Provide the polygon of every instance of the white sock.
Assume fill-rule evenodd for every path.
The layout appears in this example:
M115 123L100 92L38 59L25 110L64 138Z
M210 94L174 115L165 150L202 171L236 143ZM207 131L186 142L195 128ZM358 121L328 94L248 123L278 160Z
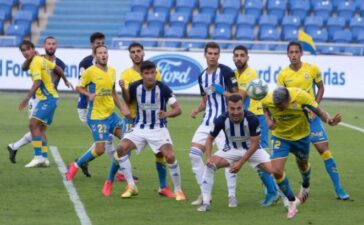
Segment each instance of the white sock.
M209 204L211 200L211 195L212 189L214 182L214 174L216 170L217 170L215 165L209 166L206 165L204 168L203 178L202 179L201 190L204 204Z
M119 162L120 169L123 173L125 176L127 180L128 185L131 186L135 186L134 179L133 179L131 163L130 164L129 156L127 155L122 157L121 157L118 162Z
M171 179L174 185L174 191L177 192L181 191L181 177L180 168L178 163L176 159L175 162L171 164L166 163L169 169Z
M235 197L236 195L236 191L237 175L235 174L230 172L230 167L226 167L225 170L225 176L227 184L228 192L228 197L232 197L231 196Z
M195 176L198 185L201 185L203 172L204 172L204 167L205 165L202 158L203 154L203 152L199 149L195 147L191 147L189 154L192 166L192 170Z
M115 146L113 144L113 136L114 135L110 134L108 139L105 143L105 150L110 160L113 161L114 157L115 150Z
M23 137L13 144L12 148L16 150L23 146L32 142L32 136L30 132L26 133Z

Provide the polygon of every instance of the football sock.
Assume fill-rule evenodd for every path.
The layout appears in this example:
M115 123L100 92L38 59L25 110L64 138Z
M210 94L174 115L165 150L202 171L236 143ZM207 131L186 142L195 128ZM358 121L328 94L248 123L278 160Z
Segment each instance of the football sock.
M201 185L201 182L204 169L204 163L202 158L203 152L199 149L195 147L191 147L189 154L192 166L192 170L197 181L198 185Z
M105 142L105 152L106 152L108 156L111 161L114 159L115 147L113 144L113 140L111 137L111 140L109 135L109 139Z
M300 169L300 171L302 178L302 185L304 188L308 188L310 185L310 180L311 166L309 163L308 166L306 170L307 171L301 171Z
M111 163L110 169L109 170L109 174L107 179L113 182L114 180L115 175L119 169L120 167L118 162L114 159L113 159Z
M212 189L214 182L214 174L216 170L217 170L216 165L212 165L208 166L206 165L204 168L203 178L201 186L201 189L203 200L204 203L209 204L211 199L211 195Z
M321 156L324 161L325 166L328 173L336 190L342 189L341 188L339 174L336 167L336 163L330 151L328 149L321 154Z
M166 178L167 174L166 169L166 165L164 157L156 157L155 166L158 173L159 181L159 185L161 189L165 188L167 185Z
M79 166L89 162L93 160L98 157L98 156L95 149L93 149L88 151L80 157L76 162L77 165Z
M12 148L16 150L23 146L32 142L32 136L30 132L27 132L23 137L13 144Z
M32 143L35 157L36 156L41 156L42 154L42 137L33 137L32 139Z
M135 186L135 184L132 173L131 165L128 154L118 159L118 164L119 162L120 169L126 178L127 182L129 186ZM115 152L115 158L117 158L117 154Z
M228 196L236 196L236 189L237 177L235 173L231 173L229 167L226 167L225 170L225 176L227 184L228 192Z
M42 150L41 148L42 152L43 153L41 153L44 158L48 158L48 145L47 141L42 141Z
M171 164L166 163L169 169L171 179L174 185L174 191L176 192L181 191L181 177L180 168L178 163L176 159L175 162Z
M277 190L276 189L275 182L272 176L263 170L259 169L257 171L260 178L265 186L267 193L273 194L276 193Z
M294 201L295 199L295 197L291 189L289 184L288 177L284 174L281 179L276 179L276 182L280 189L288 199L290 201Z

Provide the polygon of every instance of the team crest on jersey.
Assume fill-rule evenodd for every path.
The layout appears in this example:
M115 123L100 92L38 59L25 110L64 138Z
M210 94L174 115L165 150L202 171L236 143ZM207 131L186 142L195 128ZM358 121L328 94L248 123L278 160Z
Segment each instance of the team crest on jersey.
M306 72L305 74L305 79L308 80L309 80L309 76Z
M261 131L260 127L257 127L256 132L257 133Z
M237 83L237 81L236 77L231 77L231 81L233 84Z
M298 109L298 107L297 103L293 103L292 106L294 109Z

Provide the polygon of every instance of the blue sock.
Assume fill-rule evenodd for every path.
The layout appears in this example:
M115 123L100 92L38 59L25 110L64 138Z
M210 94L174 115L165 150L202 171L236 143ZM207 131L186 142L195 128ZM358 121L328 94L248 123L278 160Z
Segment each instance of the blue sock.
M277 192L275 185L275 183L272 176L263 170L259 169L257 171L262 181L266 188L268 193L271 194L276 194Z
M115 175L119 169L120 167L118 162L114 159L113 158L109 172L109 174L107 179L113 182L114 180Z
M88 151L80 157L76 162L78 166L81 165L82 165L89 162L90 161L94 160L94 159L99 156L96 153L95 149L93 149Z
M42 155L44 158L48 158L48 145L47 141L42 141Z
M289 201L293 201L295 200L295 196L292 191L289 184L288 177L284 174L282 178L281 178L277 180L276 178L277 185L278 185L280 189L289 200Z
M340 181L338 172L337 171L335 160L334 160L330 151L328 150L327 150L320 156L324 159L324 163L327 171L335 187L335 190L337 190L341 189Z
M302 185L304 188L308 188L310 185L310 179L311 167L309 163L307 170L305 171L300 171L302 178Z
M32 140L32 144L34 152L34 155L37 156L41 156L42 154L42 137L33 137Z
M158 173L159 180L160 186L161 189L166 187L167 185L166 178L167 174L166 169L166 164L164 160L164 156L163 158L156 158L156 162L155 163L156 169Z

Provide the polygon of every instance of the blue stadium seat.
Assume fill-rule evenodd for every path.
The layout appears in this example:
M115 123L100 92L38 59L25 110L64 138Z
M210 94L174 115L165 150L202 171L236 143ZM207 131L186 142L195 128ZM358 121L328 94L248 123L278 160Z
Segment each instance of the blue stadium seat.
M192 15L192 11L196 6L196 0L177 0L176 3L176 9L175 7L176 12L186 12L190 14L188 15Z
M355 56L359 56L363 55L363 48L361 47L345 47L344 50L345 54L347 54Z
M276 45L274 50L276 51L285 52L287 51L287 45L278 44Z
M322 53L320 54L331 55L337 55L341 54L341 49L339 47L335 46L320 46L316 49L318 49L318 52Z
M356 6L356 10L359 11L362 3L364 3L364 1L360 0L354 0L355 6Z
M202 14L210 14L212 17L214 19L217 13L217 11L219 7L219 0L200 0L199 3L199 13Z
M29 33L27 33L27 27L22 24L17 25L15 24L11 24L8 28L5 34L11 36L11 35L16 36L17 36L21 39L24 39L25 36L29 35Z
M323 18L324 19L324 23L326 23L331 15L332 15L333 10L333 6L332 2L325 0L318 0L320 1L315 1L315 3L313 5L313 11L315 16L319 16Z
M259 51L265 51L274 50L276 46L275 45L263 44L255 44L252 46L252 50Z
M236 32L236 39L239 40L245 40L254 41L256 38L254 31L254 29L252 28L238 28Z
M248 15L252 15L256 17L254 18L258 18L262 14L263 4L262 0L246 0L245 3L245 14Z
M153 6L153 10L154 12L163 13L169 14L170 9L173 8L174 4L174 0L154 0Z
M283 17L284 17L287 6L287 4L285 0L268 0L267 7L268 16L269 15L273 15L277 17L279 22L281 22Z
M272 29L268 28L269 29L261 29L260 32L259 36L259 40L264 41L278 41L280 36L280 34L276 29Z
M167 22L167 15L169 14L157 12L152 12L154 13L149 13L147 19L147 26L150 27L156 27L160 29L162 29L164 26L166 20Z
M352 35L350 31L344 31L340 30L342 31L336 31L333 36L333 42L344 43L350 43L352 40Z
M305 31L309 32L313 32L319 30L323 27L323 19L322 17L314 16L310 16L305 19L304 25Z
M363 17L364 17L364 1L360 3L359 12L360 10L360 16Z
M359 17L355 17L350 20L350 30L353 36L353 39L356 40L358 36L359 33L364 31L364 18Z
M344 30L345 26L345 18L341 17L330 17L327 22L327 28L330 41L331 39L332 41L333 36L335 32L340 30Z
M309 14L310 7L310 3L307 1L300 0L298 1L296 0L296 1L289 3L290 13L290 15L299 17L300 18L304 18L308 16Z
M139 27L127 26L122 26L119 31L118 33L118 37L137 37L139 33Z
M1 19L0 21L0 35L3 35L4 31L4 23Z
M299 17L297 16L285 16L283 19L282 24L282 28L285 29L298 29L300 26L301 25L301 21Z
M185 12L180 12L182 13L172 13L170 16L170 26L176 27L177 26L183 27L185 30L190 18L190 16L189 14Z
M123 48L127 47L134 42L132 41L112 41L111 46L113 48Z
M364 44L364 32L360 32L357 37L356 40L358 43Z
M5 15L6 20L10 20L11 18L12 11L12 7L11 4L8 4L10 3L5 1L7 0L3 1L5 0L2 1L0 0L0 11L4 13Z
M277 27L278 22L278 18L276 16L270 15L263 15L265 16L261 16L259 20L259 25L260 29L275 29L276 25Z
M134 12L140 12L147 13L148 10L151 5L151 0L133 0L131 6L131 10Z
M144 27L146 28L142 28L140 32L140 36L144 38L149 38L147 37L153 38L157 38L161 36L162 34L162 30L156 27ZM157 41L141 41L142 44L146 47L156 47L158 43Z
M212 16L209 14L195 14L193 17L192 22L194 26L201 26L206 27L210 25L212 21Z
M231 28L235 21L234 15L230 14L228 14L224 13L226 14L221 14L216 17L215 22L215 26L219 26L222 27L222 26Z
M31 29L31 25L33 17L31 12L25 11L18 11L16 15L15 16L14 20L14 24L18 25L21 24L25 27L26 27L26 33L29 33L30 35Z
M255 16L249 15L239 15L237 19L236 26L237 24L237 28L251 28L253 29L256 24L256 20Z
M1 37L0 38L0 46L3 47L14 47L19 46L20 42L20 39L12 36L3 36Z
M207 27L199 26L192 26L187 35L188 38L191 39L207 39L208 37L208 29ZM183 48L189 49L190 48L203 48L204 46L204 42L187 42L183 43Z
M234 16L235 19L238 14L239 14L241 7L241 0L224 0L222 6L221 13L226 14L230 14Z
M327 42L328 40L328 32L323 30L315 30L317 31L309 32L307 33L313 38L314 42Z
M293 28L287 28L282 30L282 40L285 41L297 41L298 39L298 30Z
M8 20L6 13L6 12L1 9L0 10L0 21L5 22L7 20Z
M164 37L169 38L183 38L185 35L185 29L179 26L174 27L172 26L168 28L165 31ZM164 43L163 44L164 47L177 48L181 46L181 42L177 41L168 41Z
M352 17L353 19L355 12L355 8L356 8L354 3L350 1L342 1L338 4L337 9L338 16L344 17L347 23L347 25Z
M211 38L215 40L230 40L232 36L232 33L231 28L223 26L224 27L220 27L216 26L214 30ZM228 47L228 43L220 43L220 48L225 49Z
M130 12L126 14L125 19L125 24L126 26L141 27L143 23L145 18L145 14L142 12Z

